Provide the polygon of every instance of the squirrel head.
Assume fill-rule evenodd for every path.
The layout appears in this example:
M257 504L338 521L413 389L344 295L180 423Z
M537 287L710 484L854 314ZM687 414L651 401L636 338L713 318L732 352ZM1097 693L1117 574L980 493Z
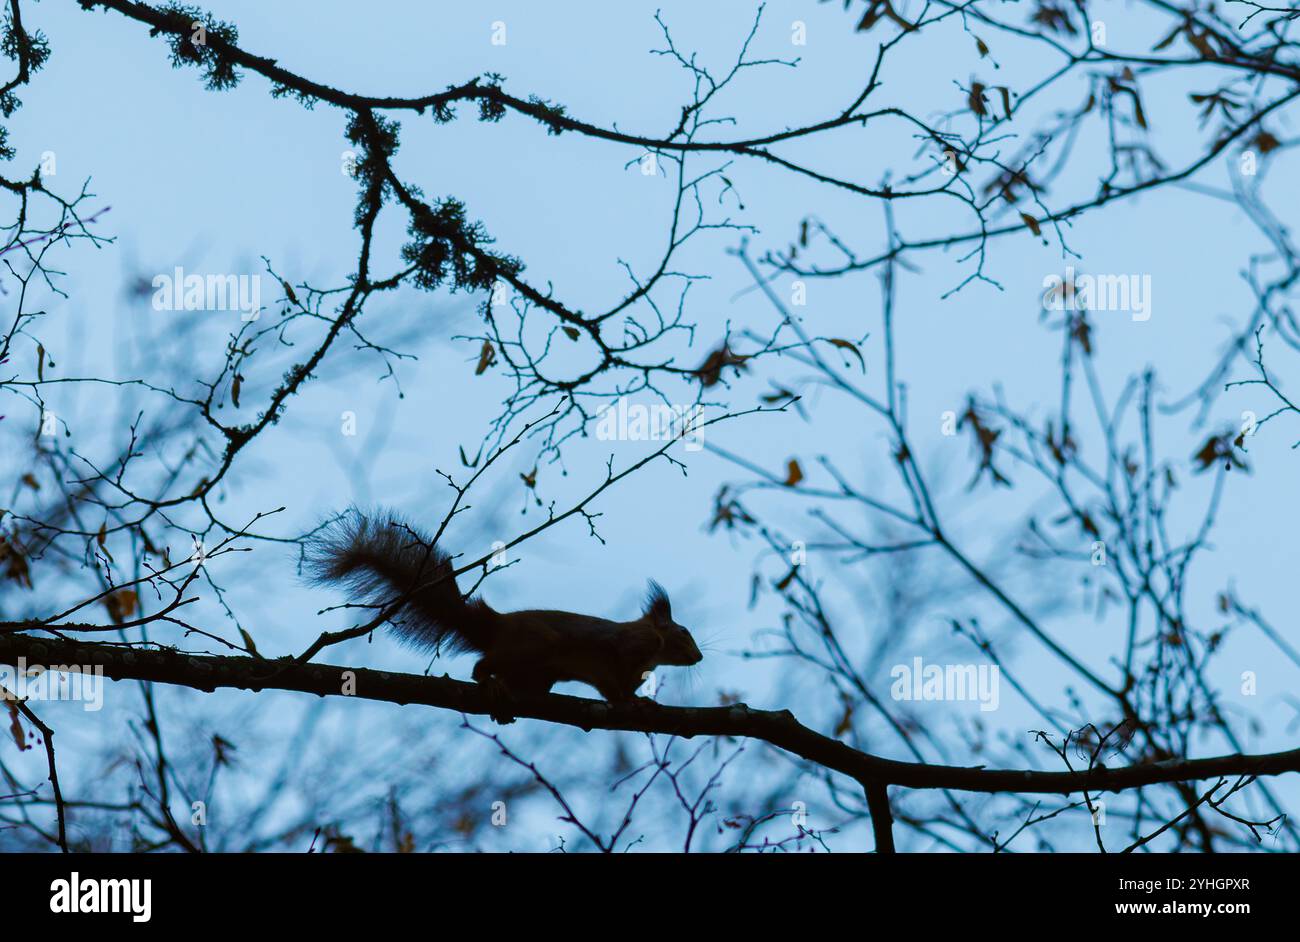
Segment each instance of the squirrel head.
M655 659L661 664L676 666L689 666L701 662L702 655L688 630L673 620L670 603L666 592L661 585L651 579L642 617L657 631L662 642L662 646Z

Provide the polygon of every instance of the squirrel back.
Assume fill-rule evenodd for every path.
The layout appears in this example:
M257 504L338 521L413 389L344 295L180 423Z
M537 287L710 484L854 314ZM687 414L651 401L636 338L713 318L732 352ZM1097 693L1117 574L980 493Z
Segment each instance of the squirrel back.
M379 520L354 510L323 528L309 543L306 559L308 572L314 583L341 585L354 602L378 608L404 598L388 617L393 629L402 641L418 649L454 653L489 650L494 641L499 617L483 600L463 597L456 584L451 557L437 547L415 527L390 513Z

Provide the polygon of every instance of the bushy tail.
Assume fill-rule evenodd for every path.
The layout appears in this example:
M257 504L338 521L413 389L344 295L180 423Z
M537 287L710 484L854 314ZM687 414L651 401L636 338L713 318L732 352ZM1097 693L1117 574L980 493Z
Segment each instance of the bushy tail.
M480 599L463 598L455 582L451 558L415 527L391 514L367 516L355 509L318 532L309 543L306 557L308 572L314 583L341 585L354 603L381 606L406 598L390 618L393 629L403 641L421 649L438 649L443 652L485 651L490 647L499 615Z

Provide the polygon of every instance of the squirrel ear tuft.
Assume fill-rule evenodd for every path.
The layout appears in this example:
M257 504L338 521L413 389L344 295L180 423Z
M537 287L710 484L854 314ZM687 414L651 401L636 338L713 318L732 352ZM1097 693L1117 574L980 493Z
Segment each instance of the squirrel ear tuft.
M649 587L645 603L644 614L657 622L672 622L670 603L666 592L662 586L653 580L649 580Z

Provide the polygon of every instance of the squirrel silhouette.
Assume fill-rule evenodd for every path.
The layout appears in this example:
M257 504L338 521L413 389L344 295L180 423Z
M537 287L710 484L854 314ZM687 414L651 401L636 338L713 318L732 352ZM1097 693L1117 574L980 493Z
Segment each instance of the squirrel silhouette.
M592 686L610 703L630 702L649 673L661 665L692 666L703 658L689 630L673 621L668 593L652 579L640 618L621 622L567 611L551 610L496 611L480 598L464 597L457 586L451 557L418 528L400 517L352 511L323 528L309 543L306 557L308 573L314 583L340 585L353 602L379 607L393 606L388 620L401 641L419 649L442 652L477 652L482 655L473 668L472 679L513 697L545 694L559 681L578 681Z

